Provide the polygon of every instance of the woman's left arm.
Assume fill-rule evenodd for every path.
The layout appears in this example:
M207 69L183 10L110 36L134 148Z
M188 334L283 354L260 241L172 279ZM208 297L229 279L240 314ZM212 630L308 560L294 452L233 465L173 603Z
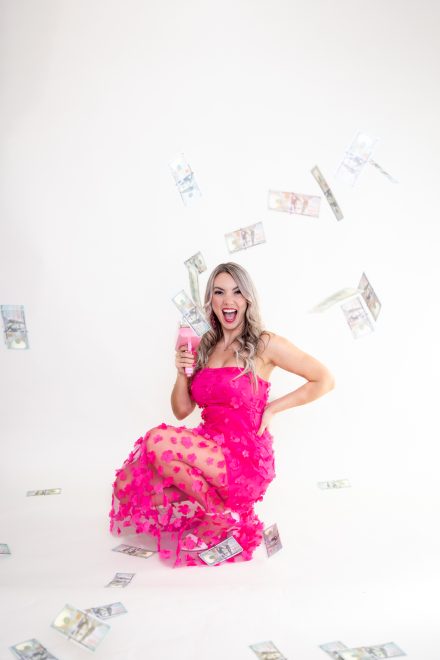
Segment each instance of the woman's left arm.
M269 342L264 352L267 361L285 370L305 378L308 381L295 390L279 398L272 401L267 405L263 415L260 428L257 435L261 435L268 426L273 415L284 410L311 402L333 389L335 385L334 377L326 367L316 359L301 350L286 339L271 333Z

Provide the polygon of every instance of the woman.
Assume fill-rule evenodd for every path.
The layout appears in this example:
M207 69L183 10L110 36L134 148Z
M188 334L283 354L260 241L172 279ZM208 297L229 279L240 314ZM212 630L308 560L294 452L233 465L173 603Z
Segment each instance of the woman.
M227 561L248 560L261 542L263 525L254 512L254 503L261 500L275 474L273 449L269 426L274 415L289 408L307 403L323 395L334 387L333 377L325 366L283 338L262 328L255 289L248 274L240 265L230 262L216 267L209 277L205 297L205 310L213 328L202 337L197 353L197 364L193 354L182 347L176 353L177 378L171 396L172 410L179 421L186 418L198 404L202 409L202 423L194 429L163 424L150 430L138 442L121 469L116 472L111 513L111 529L120 533L122 527L133 526L137 533L150 533L157 537L159 554L166 559L172 552L161 547L162 535L167 532L177 541L174 566L203 564L197 553L232 535L245 550ZM304 377L308 381L295 390L268 403L269 379L275 366ZM194 366L194 374L189 379L185 372L185 367Z

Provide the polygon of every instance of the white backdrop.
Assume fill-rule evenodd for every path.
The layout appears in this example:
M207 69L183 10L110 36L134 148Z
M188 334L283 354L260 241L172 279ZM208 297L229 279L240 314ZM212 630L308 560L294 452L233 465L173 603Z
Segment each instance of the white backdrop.
M113 628L95 654L103 659L252 658L247 645L270 638L290 658L312 660L326 657L317 645L340 639L350 647L394 641L415 659L438 658L438 433L438 220L434 210L439 148L439 6L432 0L348 1L206 1L2 0L1 6L0 304L24 304L31 350L11 351L0 345L1 483L0 542L8 543L13 555L1 560L0 658L11 657L7 646L35 636L59 658L81 658L86 654L49 627L64 602L83 608L122 600L130 613L109 622ZM267 525L277 521L284 549L269 560L261 547L252 561L215 569L187 568L172 570L155 556L147 561L109 552L116 542L106 531L112 479L138 437L160 422L175 423L169 401L175 376L174 350L178 313L169 299L189 282L183 261L200 249L209 268L200 278L202 289L213 266L232 258L250 271L259 292L265 325L323 361L336 375L336 389L318 402L279 414L273 424L277 476L256 511ZM356 286L365 270L383 305L374 334L354 341L338 306L322 315L307 314L312 306L341 287ZM309 170L319 164L346 217L338 223L323 198L319 220L267 211L267 189L321 194ZM353 190L333 178L344 149L358 129L381 138L373 157L401 183L394 185L368 165ZM184 151L204 196L189 209L183 205L167 164ZM264 223L267 243L229 256L223 233L260 221ZM272 377L272 399L298 387L302 379L276 369ZM133 583L122 591L103 588L117 570L137 572ZM319 491L317 480L350 478L351 489ZM26 489L62 487L62 496L26 499ZM196 411L184 422L194 426L200 417Z

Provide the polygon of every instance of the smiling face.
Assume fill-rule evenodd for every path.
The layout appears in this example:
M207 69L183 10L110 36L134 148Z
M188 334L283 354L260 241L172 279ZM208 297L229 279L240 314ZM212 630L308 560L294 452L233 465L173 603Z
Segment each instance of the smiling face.
M223 329L228 330L238 329L243 323L246 309L248 304L232 276L225 272L223 272L215 276L212 299L212 309Z

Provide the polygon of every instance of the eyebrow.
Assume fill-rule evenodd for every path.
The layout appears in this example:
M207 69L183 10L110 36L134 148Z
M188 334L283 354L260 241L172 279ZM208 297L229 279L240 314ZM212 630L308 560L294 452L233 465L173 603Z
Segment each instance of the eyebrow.
M223 288L218 286L214 286L214 289L218 289L222 291L224 291L224 289ZM239 288L240 287L236 286L231 290L236 291L234 290L239 290Z

